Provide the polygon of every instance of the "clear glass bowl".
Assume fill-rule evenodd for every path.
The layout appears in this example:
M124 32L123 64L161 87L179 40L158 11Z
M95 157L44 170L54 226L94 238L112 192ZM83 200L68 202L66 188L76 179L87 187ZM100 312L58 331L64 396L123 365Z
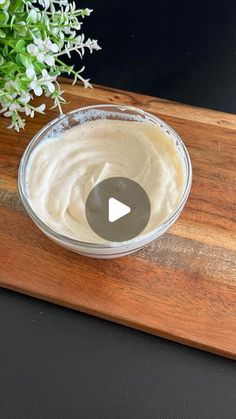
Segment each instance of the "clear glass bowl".
M176 221L184 207L191 188L192 174L192 170L190 158L187 150L182 140L172 128L160 119L155 116L134 107L119 105L107 105L97 105L77 109L61 116L49 123L36 134L27 147L22 157L19 168L18 182L20 197L27 212L38 227L52 240L65 248L83 255L96 258L113 258L126 255L136 251L159 237ZM26 179L27 167L31 154L40 142L53 137L62 132L69 129L74 126L85 122L89 120L103 119L106 118L120 120L150 121L156 124L168 134L175 144L176 149L180 155L182 160L185 172L185 182L182 196L177 208L165 221L150 232L139 236L131 240L124 242L111 242L108 244L97 244L84 242L67 237L56 232L46 225L36 214L31 207L27 189Z

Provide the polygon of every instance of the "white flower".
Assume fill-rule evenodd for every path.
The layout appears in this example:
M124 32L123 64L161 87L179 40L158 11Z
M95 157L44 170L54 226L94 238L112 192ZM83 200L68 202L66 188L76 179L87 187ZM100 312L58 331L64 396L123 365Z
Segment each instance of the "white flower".
M86 88L90 86L89 79L84 79L80 74L83 69L76 71L69 65L59 60L59 56L66 54L70 55L72 51L76 51L82 58L86 49L91 52L100 48L96 40L88 39L80 32L83 18L90 15L91 9L77 9L75 0L15 0L17 4L21 3L20 14L14 14L9 22L7 15L3 17L5 23L10 23L2 28L1 37L11 32L16 42L20 39L25 39L18 46L19 57L11 53L15 48L14 44L8 46L8 52L16 65L14 72L10 71L3 75L2 84L0 88L0 113L11 118L12 122L10 126L18 130L24 127L23 114L33 118L36 112L44 113L46 107L44 103L37 107L32 106L31 100L36 96L44 95L51 98L62 114L62 105L65 101L60 90L60 85L57 79L61 73L74 74L74 82L81 80ZM7 10L12 0L0 0L0 9ZM0 65L3 65L8 58L0 54Z
M63 32L60 32L59 35L60 40L63 41L64 41L64 39L65 37Z
M27 92L23 92L21 96L19 97L19 101L23 103L23 104L27 104L31 99L31 95Z
M35 112L44 113L44 111L46 107L46 105L45 104L41 104L40 106L34 108L26 107L25 108L25 112L26 116L30 116L32 119L34 116Z
M26 71L26 74L28 78L32 80L33 79L34 79L36 74L33 66L32 65L28 67Z
M35 56L37 55L39 51L38 47L34 44L29 44L27 47L27 49L28 53Z
M86 16L86 17L90 16L90 15L93 11L93 9L86 8L84 11L84 15L83 13L82 17Z
M91 54L93 51L94 50L99 50L102 48L98 45L97 40L91 40L89 37L85 44L86 47L89 48Z
M63 29L65 34L68 34L66 35L70 34L71 28L69 26L65 26Z
M49 7L50 5L50 0L38 0L38 3L44 8L45 8L46 11Z
M35 37L34 42L38 47L41 51L46 52L51 51L55 53L59 51L57 44L50 42L52 41L48 38L44 39L46 40L39 39L41 38L36 38Z
M46 51L51 51L55 53L59 51L59 49L57 45L57 44L51 42L51 41L48 37L44 42L43 40L43 44L41 43L44 47Z
M55 91L55 87L53 83L51 82L55 80L48 74L47 70L43 69L45 70L42 70L42 79L41 79L43 83L44 86L48 88L49 92L52 93Z
M89 81L91 79L83 79L84 86L85 88L92 87Z
M46 107L46 105L45 104L41 104L41 105L35 108L35 112L36 111L40 113L43 113Z
M59 34L60 37L60 33L61 33L59 28L57 27L52 27L54 28L50 28L52 33L52 34L57 36Z
M27 49L28 53L36 57L38 61L42 63L44 62L50 66L52 66L55 64L55 60L53 56L50 52L57 53L59 50L58 45L54 43L53 44L49 38L47 38L43 40L39 38L34 38L34 44L32 43L27 46Z
M31 114L32 111L30 107L25 107L25 112L26 116L32 115Z
M4 113L5 118L6 117L9 117L13 115L14 112L21 110L21 105L17 103L13 103L9 106L8 110L9 109L8 111Z
M36 79L37 80L33 80L30 84L30 88L35 92L33 93L37 96L41 96L43 93L43 92L40 82Z
M67 6L68 4L68 0L60 0L60 6L62 7L63 6Z
M49 66L53 66L55 63L55 58L51 55L47 55L46 57L45 55L45 60L44 60L47 65Z
M43 91L42 87L46 88L51 93L53 93L55 89L53 82L55 79L48 74L47 70L43 69L42 72L42 78L41 76L38 80L36 76L32 81L31 80L30 86L36 96L41 96L43 92Z
M25 124L25 120L23 119L18 115L16 116L12 119L12 123L8 126L7 127L8 129L12 129L13 127L18 133L21 128L24 128Z
M29 13L27 19L28 22L36 23L37 21L38 19L39 21L40 16L40 12L38 12L34 9L32 9Z

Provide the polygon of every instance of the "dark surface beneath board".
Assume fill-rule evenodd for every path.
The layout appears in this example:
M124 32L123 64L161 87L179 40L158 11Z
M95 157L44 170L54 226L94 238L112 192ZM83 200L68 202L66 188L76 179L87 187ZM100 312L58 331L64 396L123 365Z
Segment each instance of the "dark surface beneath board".
M0 290L0 419L78 419L157 419L236 419L236 368L234 362L104 321L7 291ZM84 29L89 36L98 38L104 50L85 58L86 70L85 75L91 77L93 82L161 97L186 103L231 112L236 112L236 3L232 1L202 1L152 0L131 2L126 0L94 1L80 2L81 7L86 6L96 9L94 13L84 24Z
M1 335L0 356L0 415L1 419L118 419L235 419L236 409L235 391L236 385L236 371L234 361L215 356L124 327L13 293L1 290L0 299L0 329Z

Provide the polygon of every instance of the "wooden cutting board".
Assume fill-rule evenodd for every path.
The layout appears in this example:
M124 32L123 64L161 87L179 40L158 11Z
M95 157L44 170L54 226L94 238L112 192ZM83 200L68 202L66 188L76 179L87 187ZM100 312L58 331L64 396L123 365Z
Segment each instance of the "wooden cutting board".
M19 133L6 130L7 121L3 116L0 120L0 286L30 295L173 340L232 358L236 358L236 228L235 220L236 180L236 116L174 103L147 96L100 87L85 90L80 86L72 87L66 80L62 86L70 103L65 107L65 111L87 105L101 103L122 103L140 107L157 115L173 126L187 145L193 163L193 185L189 200L180 218L165 235L134 255L114 260L97 260L86 258L63 249L50 241L40 232L23 210L17 191L17 170L22 153L34 134L46 123L57 115L56 111L48 111L45 116L38 116L28 122L25 130Z

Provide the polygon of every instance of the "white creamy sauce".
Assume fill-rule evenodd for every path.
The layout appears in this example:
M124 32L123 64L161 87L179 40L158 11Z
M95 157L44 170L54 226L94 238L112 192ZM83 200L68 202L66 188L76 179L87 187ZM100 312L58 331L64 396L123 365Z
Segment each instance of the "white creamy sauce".
M141 185L148 194L151 204L151 214L149 223L142 234L153 230L165 220L176 209L182 196L184 184L184 165L173 141L165 131L150 122L139 122L102 119L83 123L72 128L55 138L46 140L36 147L30 159L27 171L27 180L29 200L34 211L43 222L57 232L66 236L82 241L96 243L106 243L93 232L87 222L85 212L85 203L89 193L96 184L105 179L116 176L122 176L132 179Z

